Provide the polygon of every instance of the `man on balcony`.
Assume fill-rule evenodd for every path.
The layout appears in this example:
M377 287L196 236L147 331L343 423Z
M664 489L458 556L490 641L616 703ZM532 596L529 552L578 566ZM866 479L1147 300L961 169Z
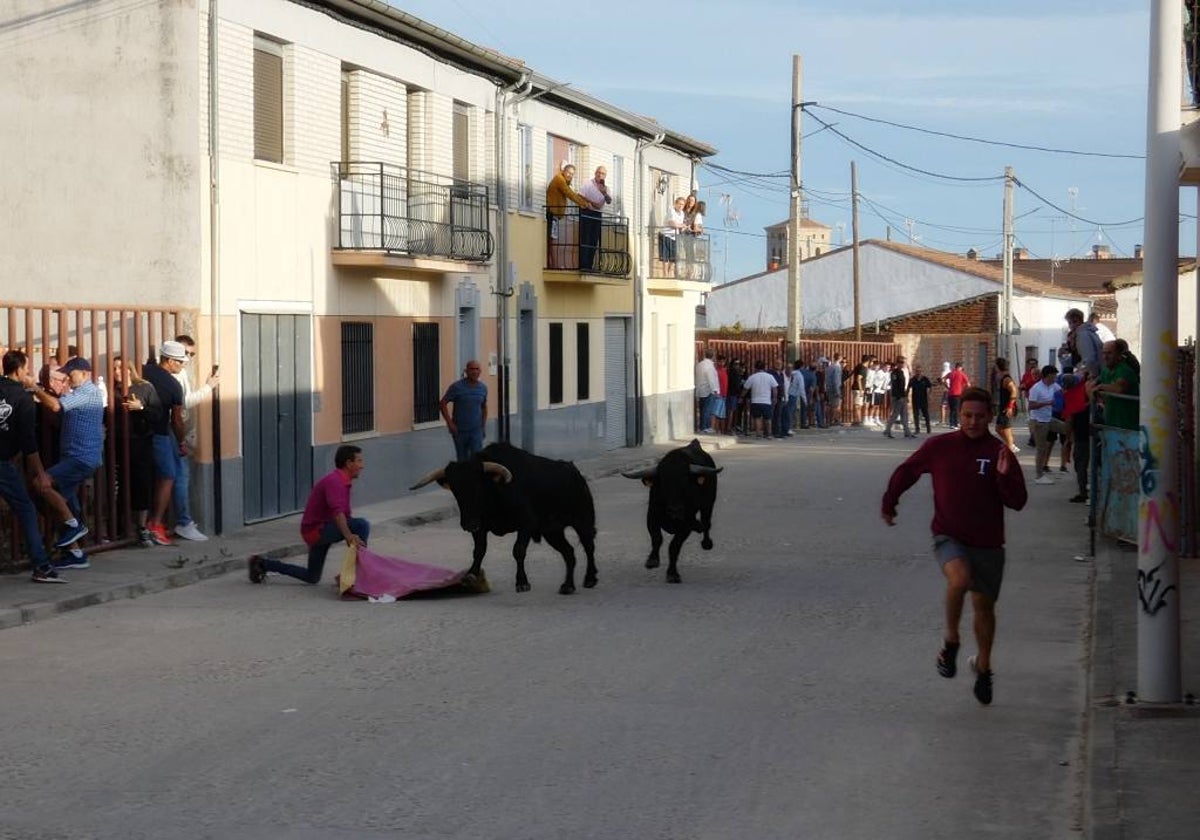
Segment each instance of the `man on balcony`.
M580 270L586 272L592 271L602 232L602 212L606 204L611 204L612 199L605 183L607 173L605 167L596 167L594 178L584 183L581 187L580 193L591 205L580 210Z
M572 189L570 185L575 173L575 165L563 160L559 173L552 178L546 190L546 206L548 249L548 268L574 270L578 264L578 256L576 250L578 243L578 229L567 213L568 200L583 208L591 208L589 201Z

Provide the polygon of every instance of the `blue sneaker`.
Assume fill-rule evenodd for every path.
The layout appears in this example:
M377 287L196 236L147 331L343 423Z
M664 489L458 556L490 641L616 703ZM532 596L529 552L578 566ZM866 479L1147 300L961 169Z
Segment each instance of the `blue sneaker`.
M64 533L55 541L55 547L60 548L64 548L72 544L88 534L90 530L82 522L73 527L65 526Z
M85 569L90 568L90 561L84 551L80 549L71 549L60 559L52 562L53 569Z

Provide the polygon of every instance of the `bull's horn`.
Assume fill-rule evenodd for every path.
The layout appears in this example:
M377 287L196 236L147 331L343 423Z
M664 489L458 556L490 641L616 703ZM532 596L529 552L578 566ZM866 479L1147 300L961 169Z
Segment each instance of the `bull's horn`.
M627 478L634 479L643 479L656 477L657 469L657 465L632 472L622 472L621 475Z
M485 474L488 474L500 476L505 484L512 482L513 477L511 472L503 465L496 462L488 461L483 461L483 469Z
M723 470L723 467L714 467L705 465L691 464L690 469L691 474L696 475L713 475L717 474Z
M434 470L426 475L408 489L413 490L418 489L436 481L441 481L444 477L446 468L442 467Z

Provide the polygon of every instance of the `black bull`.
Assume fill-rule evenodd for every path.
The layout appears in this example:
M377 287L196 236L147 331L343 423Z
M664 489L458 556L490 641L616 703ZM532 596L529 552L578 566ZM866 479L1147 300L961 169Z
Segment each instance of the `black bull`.
M517 532L513 555L517 565L516 590L523 593L531 588L523 565L530 540L539 542L543 539L563 556L567 575L559 590L562 595L574 593L575 552L565 535L566 526L574 529L586 554L587 563L583 584L585 588L595 587L598 577L594 556L595 524L594 502L586 480L572 462L544 458L504 443L493 443L466 461L451 462L421 479L409 489L416 489L434 481L453 493L460 511L460 526L474 537L473 563L468 573L479 578L487 546L488 531L498 536Z
M681 583L681 578L677 570L677 563L681 548L692 532L703 533L701 545L705 551L714 547L710 534L713 507L716 501L718 468L709 454L703 450L698 440L694 439L689 445L672 450L662 457L656 466L640 471L622 474L627 478L638 479L651 488L646 521L651 540L651 550L645 564L646 568L657 568L660 564L659 553L662 542L662 530L673 535L668 548L669 563L665 579L671 583Z

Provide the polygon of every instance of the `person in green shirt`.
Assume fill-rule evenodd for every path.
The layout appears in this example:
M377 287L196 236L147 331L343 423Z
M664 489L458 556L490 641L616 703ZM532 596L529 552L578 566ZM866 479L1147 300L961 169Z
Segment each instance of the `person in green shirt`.
M1118 351L1115 340L1103 344L1102 359L1104 364L1098 383L1088 383L1089 393L1113 393L1136 397L1139 393L1139 376ZM1139 401L1128 399L1105 399L1101 396L1104 406L1103 424L1126 429L1137 429L1139 420Z

